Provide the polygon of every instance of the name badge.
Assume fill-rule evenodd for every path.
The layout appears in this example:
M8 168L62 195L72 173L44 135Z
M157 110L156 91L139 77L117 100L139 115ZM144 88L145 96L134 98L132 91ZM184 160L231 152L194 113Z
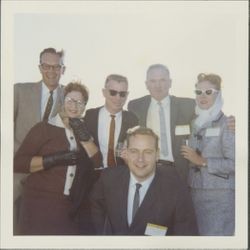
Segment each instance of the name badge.
M164 226L148 223L147 222L147 226L144 234L150 236L165 236L168 228Z
M190 125L177 125L175 128L175 135L190 135Z
M214 128L207 128L205 134L206 137L210 137L219 136L220 132L220 128L218 127Z

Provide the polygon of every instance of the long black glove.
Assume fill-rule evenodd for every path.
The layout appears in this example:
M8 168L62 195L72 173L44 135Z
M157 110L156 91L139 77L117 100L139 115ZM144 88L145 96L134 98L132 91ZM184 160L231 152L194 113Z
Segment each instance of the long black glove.
M82 141L88 141L92 138L91 137L90 133L89 133L85 123L84 120L82 120L78 118L69 118L69 124L73 130L75 136L77 140Z
M79 152L75 151L62 151L49 155L43 156L43 166L45 170L49 169L55 166L62 166L75 165L78 160L80 159L80 155Z

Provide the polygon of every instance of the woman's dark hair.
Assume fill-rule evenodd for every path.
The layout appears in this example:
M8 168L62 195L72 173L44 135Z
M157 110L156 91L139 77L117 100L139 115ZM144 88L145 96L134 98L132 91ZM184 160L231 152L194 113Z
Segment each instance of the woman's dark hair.
M73 91L78 91L82 94L85 104L87 104L89 97L89 95L87 87L84 85L80 83L82 82L71 82L65 86L64 91L64 97L69 93Z

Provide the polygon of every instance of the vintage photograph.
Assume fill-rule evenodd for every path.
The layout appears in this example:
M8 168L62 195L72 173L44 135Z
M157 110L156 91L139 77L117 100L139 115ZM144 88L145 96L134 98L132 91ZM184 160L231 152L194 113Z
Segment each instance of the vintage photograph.
M2 72L1 79L1 167L1 248L123 249L247 249L247 224L248 218L247 203L248 143L247 139L248 119L248 3L243 1L14 1L2 2L1 57Z

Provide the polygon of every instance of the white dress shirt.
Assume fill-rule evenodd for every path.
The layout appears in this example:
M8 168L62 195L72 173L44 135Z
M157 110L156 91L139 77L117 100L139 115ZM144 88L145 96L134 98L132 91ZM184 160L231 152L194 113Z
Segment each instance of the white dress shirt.
M167 157L162 155L160 150L160 159L169 161L173 162L174 160L172 151L171 134L170 110L170 97L168 96L161 100L161 104L164 110L166 127L167 129L166 133L167 135L168 153ZM148 110L147 121L147 127L151 128L159 137L159 148L161 144L160 131L160 126L159 109L159 105L157 100L151 97L151 102Z
M138 182L133 174L133 173L130 172L130 178L128 194L127 211L127 215L128 225L131 225L132 221L132 218L133 202L136 189L136 183L140 183L142 185L139 190L140 196L139 206L140 206L146 194L151 183L152 182L155 175L155 173L143 182Z
M43 118L44 114L47 104L48 100L50 96L50 91L47 86L46 86L44 82L42 82L42 88L41 105L41 121ZM49 116L48 119L51 118L51 114L52 114L55 107L55 105L58 93L57 94L57 89L58 91L59 85L57 88L53 90L53 105Z
M111 119L111 115L105 106L100 109L99 113L98 122L98 138L101 154L102 152L103 160L103 167L106 168L107 166L108 147L109 139L109 132ZM120 133L122 121L122 111L119 112L113 115L115 115L115 129L114 146L116 147ZM115 153L115 148L114 151Z

